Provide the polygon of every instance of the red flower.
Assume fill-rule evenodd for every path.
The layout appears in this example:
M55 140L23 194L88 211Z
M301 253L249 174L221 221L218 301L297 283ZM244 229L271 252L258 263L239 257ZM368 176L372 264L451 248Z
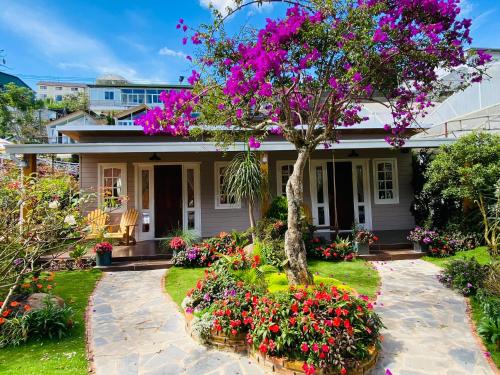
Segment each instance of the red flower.
M272 332L277 333L280 329L278 325L274 324L270 326L269 329Z
M328 341L330 345L334 345L335 341L334 338L330 337L329 339L328 337Z
M345 321L344 319L344 327L346 328L350 328L351 326L350 321L346 319Z
M296 319L295 317L291 317L289 320L289 321L292 326L296 324Z
M307 352L309 351L309 347L307 343L303 342L305 343L302 343L301 348L302 352L306 353Z
M312 346L312 350L315 352L318 352L319 350L319 345L316 343L315 342Z
M297 303L293 303L291 306L291 309L293 313L297 313L298 311L298 305Z
M325 353L329 352L329 348L328 345L324 344L323 344L321 348L322 352L326 352Z
M259 350L262 354L266 354L268 350L268 348L266 344L262 343L259 346Z
M313 365L309 365L305 362L302 367L306 375L314 375L315 373L315 369Z
M347 374L347 371L343 366L340 373L343 375Z
M336 316L333 320L333 324L335 327L339 327L341 323L341 319L337 317Z
M5 322L5 318L1 317L0 318L0 325L4 324Z

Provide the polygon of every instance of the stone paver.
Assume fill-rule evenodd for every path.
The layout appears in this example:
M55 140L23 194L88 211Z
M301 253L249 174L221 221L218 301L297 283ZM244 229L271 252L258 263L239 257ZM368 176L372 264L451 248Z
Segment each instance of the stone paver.
M93 297L93 308L90 315L91 333L91 343L94 359L94 365L97 375L161 375L188 374L192 375L209 374L227 375L264 374L264 370L245 357L230 353L208 350L194 341L184 330L184 319L174 303L162 293L161 279L166 270L154 270L152 271L107 273L99 283Z
M467 374L482 375L494 374L472 332L466 314L466 305L463 297L440 284L434 276L440 271L436 266L421 260L404 260L388 262L373 262L381 275L382 282L381 293L377 300L376 309L387 328L383 332L384 337L381 354L376 368L372 371L372 375L384 374L387 368L395 375L463 375Z

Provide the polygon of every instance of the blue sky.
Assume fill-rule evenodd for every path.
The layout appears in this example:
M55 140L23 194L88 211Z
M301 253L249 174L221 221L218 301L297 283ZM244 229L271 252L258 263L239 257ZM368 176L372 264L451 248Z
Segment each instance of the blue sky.
M96 77L106 73L118 73L133 81L177 82L179 75L189 75L190 68L185 55L190 53L189 48L181 44L181 33L174 27L181 16L190 26L210 21L211 15L206 6L211 0L141 0L0 0L0 49L4 50L7 66L3 71L18 75L33 87L38 80L56 80L92 82ZM474 38L473 47L500 47L500 0L462 0L462 15L473 19L472 34ZM249 8L238 17L231 20L229 25L236 27L243 22L261 22L266 17L282 13L283 5L268 5L263 8ZM212 0L215 6L223 8L232 0Z

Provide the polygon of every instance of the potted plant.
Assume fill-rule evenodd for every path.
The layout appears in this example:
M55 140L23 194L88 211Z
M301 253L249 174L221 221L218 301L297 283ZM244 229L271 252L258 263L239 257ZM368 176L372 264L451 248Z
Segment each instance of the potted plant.
M363 255L369 255L369 246L376 241L378 241L378 237L371 232L367 230L363 229L356 229L355 231L354 238L355 248L358 254Z
M169 243L169 247L173 250L173 255L174 257L177 255L177 251L185 250L186 246L186 243L182 237L178 236L176 236L171 239Z
M437 240L439 236L437 232L431 230L427 230L421 227L417 226L412 230L407 238L409 240L413 243L413 247L414 251L421 252L427 252L430 246Z
M100 267L103 266L110 266L112 262L112 251L113 247L111 243L107 242L100 242L95 245L93 249L96 255L96 266Z

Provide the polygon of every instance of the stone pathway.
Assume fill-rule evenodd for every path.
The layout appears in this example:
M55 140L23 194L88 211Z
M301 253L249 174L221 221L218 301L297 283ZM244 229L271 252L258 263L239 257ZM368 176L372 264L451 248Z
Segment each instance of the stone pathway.
M208 350L194 341L184 331L184 319L174 302L162 293L161 279L166 270L152 270L154 271L106 273L98 285L92 299L93 307L90 317L91 329L91 346L94 358L94 365L97 375L162 375L185 374L199 375L204 374L232 375L241 374L264 374L263 370L247 358L231 353Z
M385 375L388 368L394 375L473 375L494 374L472 332L466 314L466 305L463 297L441 285L434 276L440 271L436 266L421 260L403 260L388 262L373 262L381 274L382 282L381 294L378 298L376 310L380 314L387 329L383 332L384 338L382 352L376 368L372 371L371 375Z

